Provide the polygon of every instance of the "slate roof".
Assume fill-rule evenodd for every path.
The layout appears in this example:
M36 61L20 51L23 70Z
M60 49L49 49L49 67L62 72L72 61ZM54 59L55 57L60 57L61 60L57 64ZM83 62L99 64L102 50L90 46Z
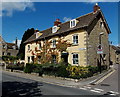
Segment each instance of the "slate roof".
M14 43L7 43L6 42L7 46L8 49L12 49L14 48L12 47L17 45Z
M49 37L56 35L60 35L60 34L72 31L79 29L87 28L96 17L97 16L100 14L102 14L102 17L105 19L101 11L99 11L95 13L93 12L87 14L79 17L75 19L79 21L75 27L71 28L70 27L70 21L68 21L59 25L60 29L55 33L52 33L52 27L48 29L41 31L40 30L40 34L41 32L42 34L39 38L35 39L35 34L33 35L26 41L23 43L26 43L39 40ZM110 30L107 24L108 23L105 23L105 24L107 28L109 33L110 33ZM104 21L106 22L106 20Z
M120 47L118 46L111 45L111 47L115 50L120 53Z

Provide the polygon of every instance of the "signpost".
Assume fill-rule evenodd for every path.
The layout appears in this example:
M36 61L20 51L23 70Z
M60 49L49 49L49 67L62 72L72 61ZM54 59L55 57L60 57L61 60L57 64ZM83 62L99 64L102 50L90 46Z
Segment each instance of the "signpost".
M99 44L97 48L97 54L103 54L103 49L101 45Z
M103 53L103 49L100 43L97 48L97 54L99 54L100 55L100 59L99 70L101 74L101 53L102 55Z

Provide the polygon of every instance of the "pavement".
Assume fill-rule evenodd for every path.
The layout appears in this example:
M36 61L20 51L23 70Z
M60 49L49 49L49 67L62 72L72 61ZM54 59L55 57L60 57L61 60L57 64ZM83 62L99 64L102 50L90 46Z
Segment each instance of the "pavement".
M117 95L118 93L117 88L118 90L118 84L116 84L118 80L116 76L117 76L118 68L117 70L118 66L117 68L118 65L114 65L116 66L114 67L108 71L103 73L96 76L94 76L90 78L78 81L79 80L64 79L56 77L52 77L54 76L50 77L46 76L42 77L39 77L35 74L27 74L20 72L22 73L15 72L3 71L4 74L8 74L9 72L9 75L19 77L25 78L36 81L41 82L43 82L49 84L61 86L66 87L70 87L79 89L87 91L96 93L100 94L104 94L109 95L107 94L113 95ZM106 82L108 84L105 84L105 80ZM109 84L109 87L106 86ZM111 78L110 80L108 79ZM110 84L112 83L113 85Z

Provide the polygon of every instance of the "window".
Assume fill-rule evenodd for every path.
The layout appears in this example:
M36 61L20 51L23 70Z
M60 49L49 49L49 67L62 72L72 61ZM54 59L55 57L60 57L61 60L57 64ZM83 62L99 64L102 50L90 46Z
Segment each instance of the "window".
M12 49L16 49L16 47L15 46L11 46L14 48Z
M78 44L78 35L73 35L73 43L74 45Z
M72 28L76 26L76 19L74 19L70 21L70 28Z
M57 31L57 26L53 26L52 29L52 33L58 32Z
M3 45L4 50L6 47L6 45Z
M55 48L56 48L56 42L55 38L52 42L52 47Z
M8 56L11 56L11 53L7 53Z
M73 54L73 64L78 64L78 54Z
M28 45L28 50L30 50L30 45Z
M104 29L103 28L104 26L103 22L100 22L100 28Z
M39 43L39 48L41 51L41 43Z
M2 55L4 56L5 54L3 51Z
M56 55L52 55L52 63L56 63Z
M28 57L28 63L30 63L30 57Z

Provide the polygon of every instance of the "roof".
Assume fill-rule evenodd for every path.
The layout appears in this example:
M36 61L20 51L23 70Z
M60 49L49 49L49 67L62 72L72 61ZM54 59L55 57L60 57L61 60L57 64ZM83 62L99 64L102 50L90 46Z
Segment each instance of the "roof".
M115 50L120 52L120 47L118 46L111 45L111 47Z
M11 49L12 49L14 48L12 47L17 45L14 43L6 43L8 48Z
M101 15L105 21L105 24L107 28L109 33L110 33L110 30L103 15L101 11L99 11L95 13L93 12L87 14L79 17L75 19L79 21L75 27L71 28L70 27L70 21L68 21L59 25L60 29L57 29L59 30L55 33L52 33L52 27L48 29L42 31L39 33L43 33L42 34L39 38L35 39L35 36L34 38L35 34L33 35L26 41L23 43L33 42L31 41L36 41L46 38L57 35L61 35L61 34L65 33L79 29L83 29L88 27L95 18L100 14L101 14Z

